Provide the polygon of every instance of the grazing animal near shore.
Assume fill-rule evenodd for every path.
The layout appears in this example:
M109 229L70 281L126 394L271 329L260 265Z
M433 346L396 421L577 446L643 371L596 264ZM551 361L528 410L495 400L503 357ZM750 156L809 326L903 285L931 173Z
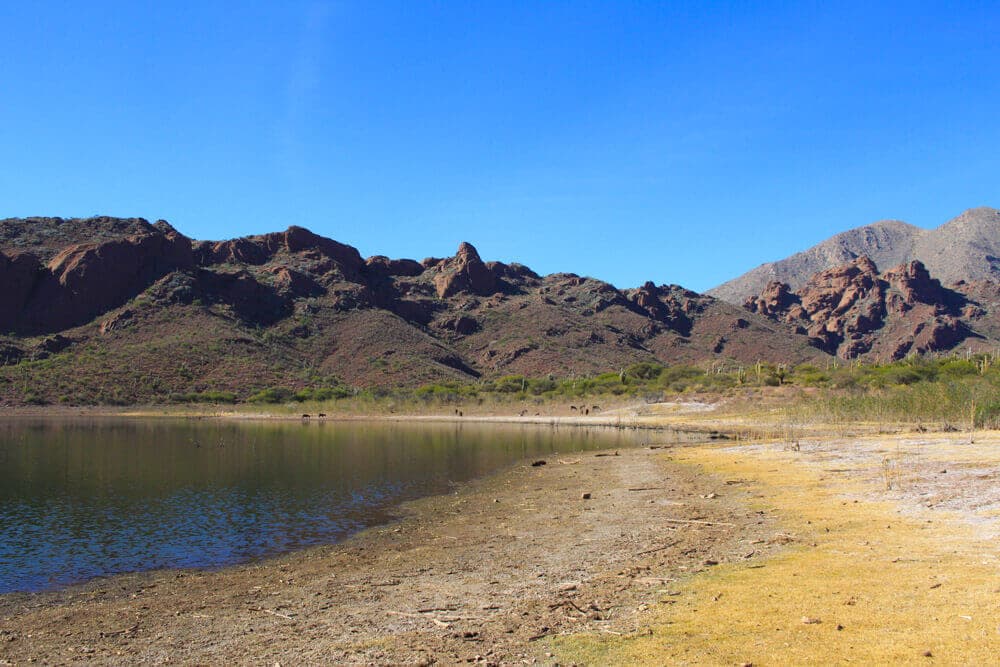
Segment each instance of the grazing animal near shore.
M571 411L577 411L577 407L575 405L571 405L570 408Z
M327 414L325 413L319 413L318 416L320 418L326 418L327 416Z
M301 417L303 419L310 419L312 415L304 413Z

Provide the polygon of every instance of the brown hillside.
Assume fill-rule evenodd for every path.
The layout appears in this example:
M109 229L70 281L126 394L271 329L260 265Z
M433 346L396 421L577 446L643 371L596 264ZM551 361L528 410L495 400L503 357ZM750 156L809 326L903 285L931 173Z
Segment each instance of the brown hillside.
M224 390L244 396L270 386L320 386L340 382L355 386L392 386L513 374L570 376L610 371L641 361L701 363L722 360L750 363L760 360L794 363L826 356L790 326L678 287L647 284L631 291L570 273L539 276L523 265L483 261L471 244L462 243L454 257L417 261L376 256L364 260L356 249L294 226L282 232L217 242L193 242L162 221L153 226L143 220L34 218L1 221L0 277L9 288L0 299L0 332L0 395L7 401L123 402L160 400L172 393Z

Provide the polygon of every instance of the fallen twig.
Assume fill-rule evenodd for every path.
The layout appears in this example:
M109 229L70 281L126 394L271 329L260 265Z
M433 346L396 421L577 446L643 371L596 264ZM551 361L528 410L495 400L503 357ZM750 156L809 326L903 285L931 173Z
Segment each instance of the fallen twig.
M665 550L674 546L681 541L677 540L663 546L639 552L634 556L639 556L654 553Z

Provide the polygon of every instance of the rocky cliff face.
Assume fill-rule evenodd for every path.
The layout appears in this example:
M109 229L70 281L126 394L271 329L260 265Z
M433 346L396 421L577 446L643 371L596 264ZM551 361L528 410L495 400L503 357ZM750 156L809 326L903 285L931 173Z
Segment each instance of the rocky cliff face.
M149 287L154 281L172 271L193 268L191 242L171 228L150 227L140 233L101 243L83 243L69 245L55 255L44 266L36 255L26 252L7 257L0 256L0 281L13 287L0 304L0 329L30 334L58 331L84 323L98 315L120 305Z
M800 332L806 334L823 350L847 359L863 357L887 360L900 359L908 354L950 350L969 337L983 338L969 321L971 315L985 313L969 296L957 290L944 288L938 280L933 278L921 262L915 261L905 263L881 273L870 258L861 257L845 265L817 273L797 292L785 283L772 282L757 296L749 298L743 306L748 310L794 326Z

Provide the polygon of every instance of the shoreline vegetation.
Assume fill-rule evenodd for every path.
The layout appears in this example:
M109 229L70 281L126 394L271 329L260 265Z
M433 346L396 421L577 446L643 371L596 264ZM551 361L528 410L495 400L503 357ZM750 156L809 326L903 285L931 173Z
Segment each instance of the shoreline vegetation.
M592 377L563 379L510 376L473 383L432 384L415 388L279 387L257 390L240 399L234 393L208 390L194 394L171 395L154 404L105 403L77 405L26 398L24 404L0 408L0 415L88 414L93 415L186 416L272 419L325 418L413 418L520 419L527 421L616 425L670 421L674 413L684 414L688 423L701 411L714 420L731 415L764 425L807 428L810 424L899 426L905 425L932 430L1000 428L1000 358L995 353L961 356L915 357L885 364L843 363L820 368L806 363L793 367L764 363L748 366L721 365L705 368L642 363Z

